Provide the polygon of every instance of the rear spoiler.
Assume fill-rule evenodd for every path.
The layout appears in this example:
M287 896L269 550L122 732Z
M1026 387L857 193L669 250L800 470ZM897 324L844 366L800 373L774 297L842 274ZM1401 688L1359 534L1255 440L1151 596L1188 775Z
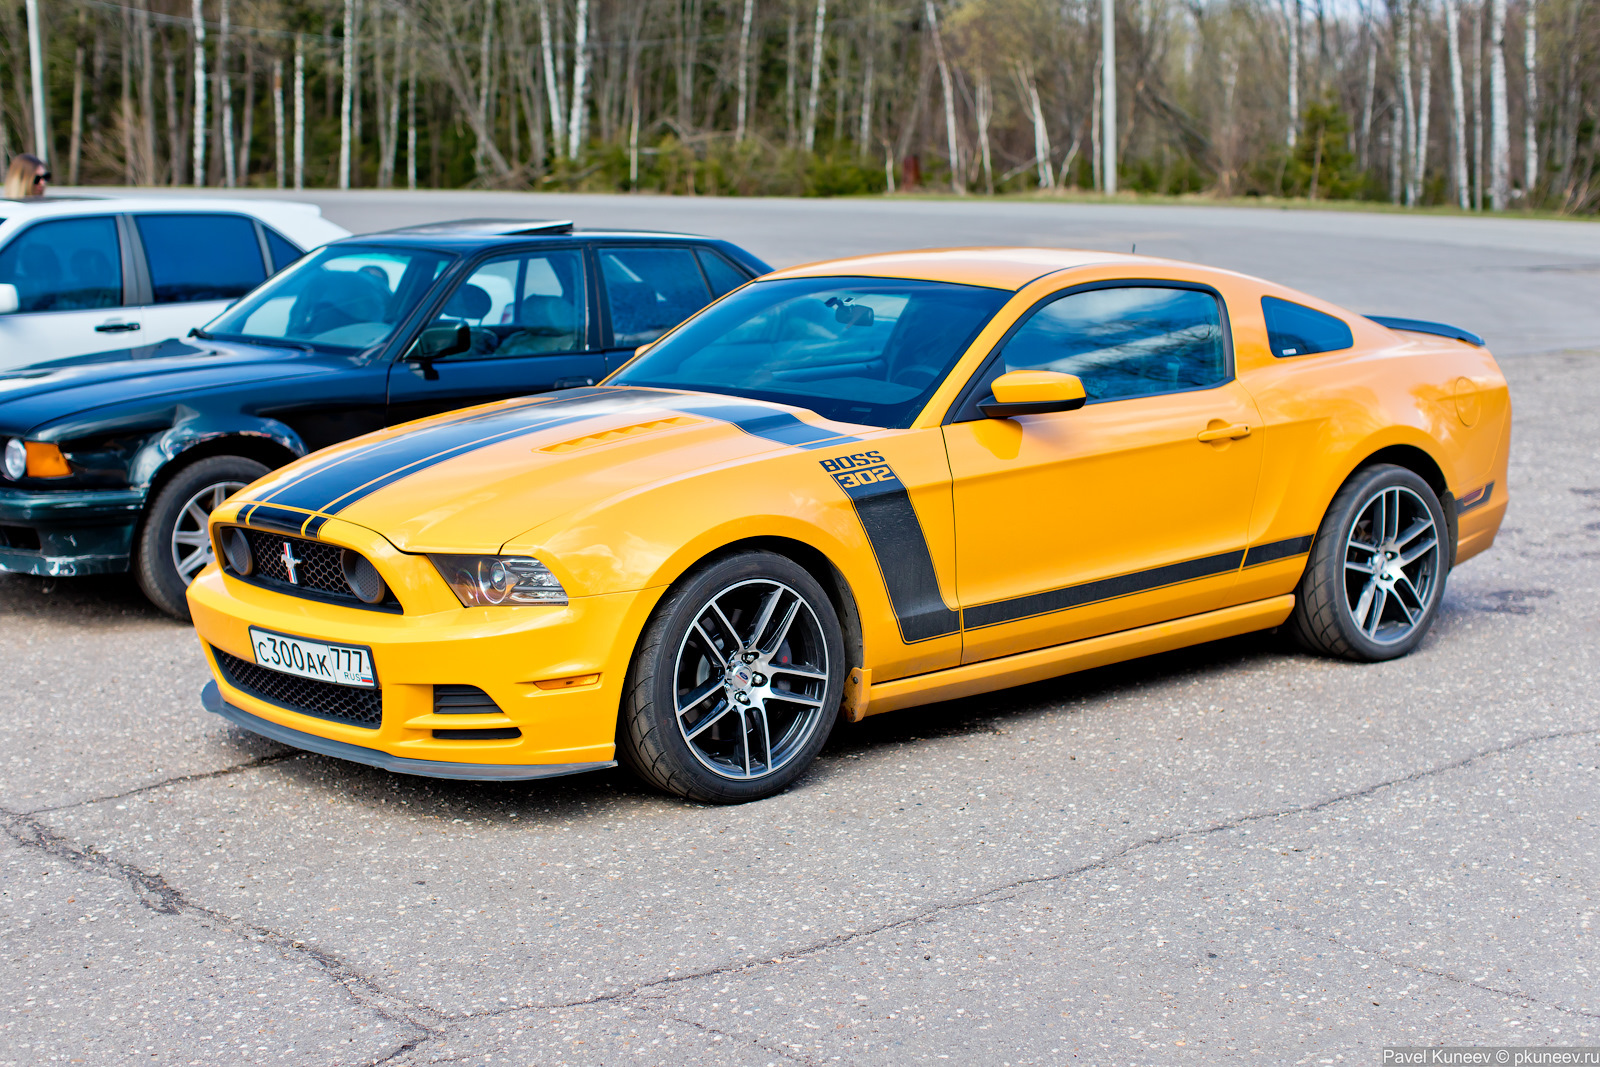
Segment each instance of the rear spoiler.
M1482 337L1469 331L1447 324L1423 320L1385 316L1369 315L1368 320L1391 329L1435 335L1459 340L1483 348L1487 344Z

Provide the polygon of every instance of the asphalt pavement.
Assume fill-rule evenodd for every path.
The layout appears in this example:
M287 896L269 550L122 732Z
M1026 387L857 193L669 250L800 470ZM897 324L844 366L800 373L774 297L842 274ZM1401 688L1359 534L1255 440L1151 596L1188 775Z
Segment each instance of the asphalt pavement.
M965 1064L1372 1063L1392 1045L1600 1045L1600 811L1600 641L1600 229L1588 224L1229 209L914 201L765 202L470 194L318 194L329 216L355 230L456 216L571 217L583 224L685 229L733 238L777 264L890 247L985 243L1076 244L1200 259L1282 279L1364 311L1443 318L1485 333L1503 356L1516 407L1509 514L1498 545L1452 574L1438 625L1410 658L1373 666L1316 659L1259 634L983 697L884 715L838 731L812 772L783 796L736 808L701 807L649 793L619 771L515 786L417 780L288 750L233 729L198 706L206 675L192 631L153 612L126 580L0 577L0 653L10 739L0 756L0 1064Z

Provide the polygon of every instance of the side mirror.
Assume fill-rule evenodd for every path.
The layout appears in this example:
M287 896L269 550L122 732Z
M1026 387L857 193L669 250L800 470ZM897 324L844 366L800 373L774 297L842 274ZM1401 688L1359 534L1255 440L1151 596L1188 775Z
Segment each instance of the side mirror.
M18 291L14 284L6 283L0 283L0 314L9 314L18 311L20 306L20 299Z
M466 352L472 348L471 328L465 324L454 326L445 325L429 327L423 330L405 358L409 361L426 362Z
M980 411L988 418L1010 418L1016 416L1077 410L1086 404L1086 394L1080 379L1072 375L1050 371L1034 370L1020 370L1007 373L994 380L991 397L978 403Z

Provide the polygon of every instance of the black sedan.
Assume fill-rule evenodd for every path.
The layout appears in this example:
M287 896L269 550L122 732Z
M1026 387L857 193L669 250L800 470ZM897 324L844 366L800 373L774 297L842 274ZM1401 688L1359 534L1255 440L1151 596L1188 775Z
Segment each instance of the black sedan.
M0 570L43 575L76 575L133 570L146 596L172 616L187 617L185 586L212 557L206 517L229 494L295 457L375 429L474 403L594 382L686 316L770 267L728 242L683 235L577 230L568 224L470 219L336 241L271 279L186 340L21 367L0 376Z

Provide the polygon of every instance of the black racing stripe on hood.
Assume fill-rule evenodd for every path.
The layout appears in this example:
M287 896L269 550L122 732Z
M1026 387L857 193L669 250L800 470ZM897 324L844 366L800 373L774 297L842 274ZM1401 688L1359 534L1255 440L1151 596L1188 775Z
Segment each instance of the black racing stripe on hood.
M267 502L314 511L337 513L360 499L411 474L475 450L513 438L588 419L612 410L651 405L675 394L641 390L584 390L556 398L542 397L510 409L503 408L437 424L377 444L314 469L268 495Z
M239 512L239 522L254 528L269 530L295 535L315 536L326 520L324 516L309 515L304 512L264 504L248 504Z
M807 450L859 441L857 437L841 434L807 423L788 412L776 411L767 406L736 401L707 398L673 405L675 410L725 421L754 436Z

